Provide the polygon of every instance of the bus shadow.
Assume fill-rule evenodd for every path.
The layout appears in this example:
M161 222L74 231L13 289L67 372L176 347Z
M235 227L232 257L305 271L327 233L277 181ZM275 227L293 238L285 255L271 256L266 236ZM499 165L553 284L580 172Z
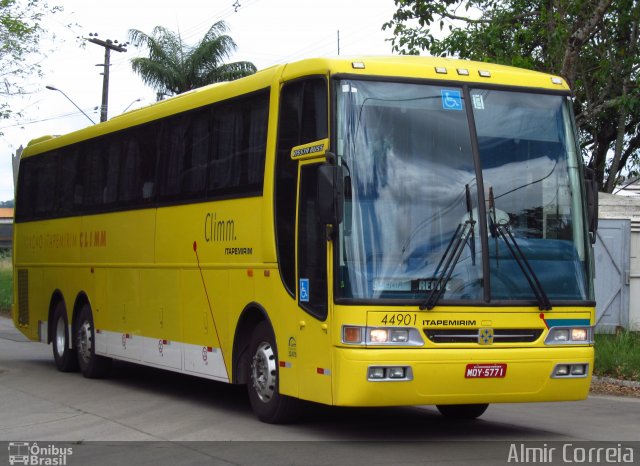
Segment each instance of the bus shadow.
M529 440L543 439L555 434L527 427L487 420L482 418L471 420L456 420L446 418L439 414L434 406L375 408L351 408L333 407L329 408L315 405L310 405L300 423L305 427L323 434L323 436L360 441L411 441L470 440L508 440L525 438Z
M294 423L297 430L305 430L309 434L327 440L378 441L412 441L485 439L504 440L523 438L531 440L548 438L551 433L522 426L480 419L467 421L448 419L440 415L434 407L350 408L332 407L305 402L301 404L301 417ZM111 376L113 383L123 384L133 388L150 391L182 400L186 398L206 409L221 410L229 414L255 420L262 427L266 426L252 415L245 385L233 385L119 361L115 361ZM158 384L158 379L162 379L162 384Z

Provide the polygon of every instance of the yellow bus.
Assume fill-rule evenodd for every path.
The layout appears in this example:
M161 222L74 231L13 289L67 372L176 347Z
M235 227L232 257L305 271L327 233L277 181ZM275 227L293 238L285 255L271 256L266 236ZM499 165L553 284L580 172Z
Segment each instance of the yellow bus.
M247 384L251 407L262 422L285 422L296 415L300 399L328 405L365 407L434 404L445 417L476 418L492 403L577 400L586 398L593 368L594 307L592 241L595 231L592 184L586 181L576 136L569 89L563 78L514 68L458 60L394 56L357 59L312 59L273 67L236 81L205 87L67 135L36 139L24 150L19 169L14 248L14 324L30 339L52 344L54 360L60 371L81 370L86 377L105 377L113 358L234 384Z

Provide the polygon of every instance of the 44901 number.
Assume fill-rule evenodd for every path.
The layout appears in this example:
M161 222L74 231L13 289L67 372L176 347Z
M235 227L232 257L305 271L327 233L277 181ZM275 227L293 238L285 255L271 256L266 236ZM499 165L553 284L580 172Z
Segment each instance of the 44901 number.
M380 322L384 325L409 326L415 326L417 321L417 314L413 313L393 313L391 314L385 314Z

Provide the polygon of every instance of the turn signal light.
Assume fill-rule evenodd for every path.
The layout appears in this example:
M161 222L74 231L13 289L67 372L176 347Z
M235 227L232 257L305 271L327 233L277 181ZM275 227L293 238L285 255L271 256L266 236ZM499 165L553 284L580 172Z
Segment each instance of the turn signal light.
M343 326L343 341L346 343L358 344L362 342L362 327L352 326Z

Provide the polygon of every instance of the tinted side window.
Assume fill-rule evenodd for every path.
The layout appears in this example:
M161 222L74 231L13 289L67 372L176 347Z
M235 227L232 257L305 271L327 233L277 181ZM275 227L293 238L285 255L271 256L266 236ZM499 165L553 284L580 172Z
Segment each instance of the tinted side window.
M215 108L213 113L214 127L214 143L209 175L208 193L213 197L233 193L233 188L239 186L242 131L242 112L233 106L223 105Z
M59 158L58 166L59 172L59 180L56 201L57 205L56 209L56 213L61 216L71 215L73 211L75 187L75 181L78 171L76 156L76 151L67 148L59 150L58 154Z
M34 158L34 163L32 167L35 183L32 187L34 196L32 199L34 204L34 210L33 214L37 217L52 217L55 213L55 198L53 195L56 191L56 179L57 167L56 165L57 157L38 157Z
M193 199L204 199L206 184L206 172L211 143L211 127L210 109L205 109L176 116L163 122L160 126L160 136L159 152L163 165L161 176L162 180L161 197L168 200Z
M188 131L189 132L191 120L191 114L179 115L166 120L160 124L160 131L157 133L160 140L159 148L160 156L163 161L161 198L181 197L181 182L183 175L185 160L185 148Z
M82 192L82 211L91 211L100 210L104 204L104 193L106 185L107 165L107 161L101 144L94 141L83 146L83 150L80 157L81 165L80 176L83 187Z
M232 99L110 134L21 160L16 215L17 221L97 213L118 208L131 209L165 205L181 200L202 201L207 199L262 195L265 162L269 103L269 91L264 90L248 95Z
M208 175L207 198L226 197L232 195L262 195L268 119L268 110L269 96L268 92L261 92L252 96L233 100L232 102L216 105L212 109L213 140Z
M118 204L122 206L143 207L150 203L155 198L157 191L157 165L158 157L156 140L157 136L156 123L131 129L119 135L120 140L120 150L118 166L117 195ZM110 140L114 143L115 137ZM112 158L117 157L113 153ZM112 182L110 189L114 187Z
M295 222L297 179L297 163L290 158L291 149L295 146L326 138L328 134L327 84L325 78L313 78L291 82L284 85L281 92L276 161L275 188L275 226L278 256L282 278L291 295L295 295Z
M122 142L120 138L113 138L107 146L106 151L107 168L106 173L106 181L104 195L105 206L112 206L116 204L118 199L119 173L121 161L120 155L122 151Z
M300 304L303 309L322 320L326 319L328 308L327 272L326 262L327 254L325 227L319 221L317 198L318 170L319 164L302 167L301 172L299 206L299 243L298 247L299 273L301 282L305 280L306 286L301 285L298 295Z
M189 198L204 197L206 186L206 170L208 162L208 158L211 148L211 121L209 115L210 111L203 111L197 115L193 122L191 131L188 134L188 139L180 184L182 192L186 194Z
M27 220L34 216L33 189L35 185L36 181L34 178L35 171L31 170L32 158L28 158L21 160L19 168L15 217L15 221L22 221Z
M118 201L123 204L129 204L138 198L141 190L141 180L140 176L141 164L141 154L139 141L132 137L124 138L123 150L120 156L120 164L118 190Z

